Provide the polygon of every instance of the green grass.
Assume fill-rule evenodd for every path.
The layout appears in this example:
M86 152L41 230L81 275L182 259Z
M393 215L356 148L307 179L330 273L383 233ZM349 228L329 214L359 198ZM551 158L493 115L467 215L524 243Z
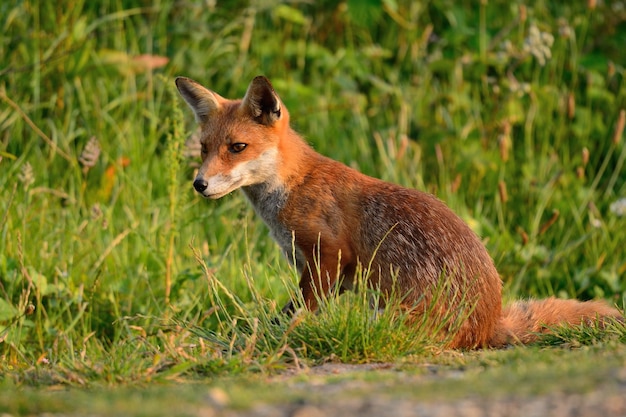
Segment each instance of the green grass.
M624 11L607 4L548 5L538 1L517 5L499 1L463 6L447 1L269 3L252 1L212 7L202 2L50 2L44 0L4 2L0 7L0 378L6 386L109 386L278 371L304 363L399 361L428 362L441 346L405 326L390 309L374 319L363 294L334 299L320 316L302 314L294 322L271 323L294 289L298 279L267 234L267 230L238 193L210 202L194 194L191 184L197 159L186 157L185 142L195 128L190 114L174 90L174 76L188 75L228 98L241 97L254 75L268 75L289 110L294 125L318 151L374 176L431 192L443 199L483 238L504 280L506 300L529 297L603 298L622 307L626 291L626 217L618 206L626 196L624 117L626 103ZM624 329L617 324L612 331L589 335L585 328L557 334L547 345L607 344L624 342ZM556 357L568 351L554 348Z

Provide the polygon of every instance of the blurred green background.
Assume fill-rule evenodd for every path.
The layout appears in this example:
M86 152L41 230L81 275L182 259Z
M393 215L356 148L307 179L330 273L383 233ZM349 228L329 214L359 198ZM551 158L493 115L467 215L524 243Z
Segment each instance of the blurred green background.
M90 373L134 377L134 368L106 358L150 358L141 375L181 363L188 338L180 337L172 323L192 323L212 329L216 293L209 288L214 277L233 298L220 301L224 310L238 304L251 314L265 302L270 310L288 299L285 283L297 280L264 228L238 192L217 201L204 201L190 187L198 160L190 138L195 128L192 116L174 89L173 77L185 74L227 98L241 98L254 75L267 75L291 113L292 124L318 151L373 176L434 193L449 204L482 237L504 280L506 300L528 297L604 298L621 306L626 292L626 149L623 132L626 115L626 3L622 1L555 2L539 1L314 1L9 1L0 5L0 370L31 370L48 363L64 364L68 381ZM131 345L145 341L140 355Z

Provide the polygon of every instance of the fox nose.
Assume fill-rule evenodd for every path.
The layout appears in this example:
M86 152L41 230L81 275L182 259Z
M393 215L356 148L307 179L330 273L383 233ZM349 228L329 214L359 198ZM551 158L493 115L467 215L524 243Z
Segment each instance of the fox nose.
M205 191L206 190L208 186L208 182L204 179L201 179L199 178L194 181L193 186L197 192L201 193Z

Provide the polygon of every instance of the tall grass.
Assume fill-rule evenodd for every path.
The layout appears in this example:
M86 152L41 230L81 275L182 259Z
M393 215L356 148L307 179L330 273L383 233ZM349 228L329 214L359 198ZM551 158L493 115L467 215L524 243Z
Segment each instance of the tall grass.
M55 2L25 0L0 4L0 372L26 382L110 383L173 377L185 372L213 374L257 365L258 370L306 360L373 361L430 350L415 334L416 345L402 345L388 331L412 332L385 314L373 320L358 294L338 299L321 316L310 316L296 326L271 327L271 318L294 290L297 278L239 193L211 203L195 196L190 185L197 159L186 158L183 143L194 128L172 86L176 74L193 77L226 97L241 97L253 75L267 74L290 111L294 126L321 152L374 176L432 192L444 200L482 236L505 281L505 298L552 295L583 298L602 297L619 304L626 293L624 130L626 95L623 48L625 11L614 5L481 2L480 8L438 0L427 2L242 2L230 4L165 0L149 5L143 2ZM382 341L392 339L393 350L380 349Z

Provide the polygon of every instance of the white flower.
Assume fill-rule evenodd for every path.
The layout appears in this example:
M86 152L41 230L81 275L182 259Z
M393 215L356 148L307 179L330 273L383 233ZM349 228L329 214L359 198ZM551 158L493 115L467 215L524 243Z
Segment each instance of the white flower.
M533 55L541 66L544 66L547 60L551 58L551 48L554 42L554 38L553 35L547 32L542 32L534 25L529 28L528 36L524 42L524 51Z
M622 198L612 203L609 208L612 213L619 217L626 216L626 198Z

